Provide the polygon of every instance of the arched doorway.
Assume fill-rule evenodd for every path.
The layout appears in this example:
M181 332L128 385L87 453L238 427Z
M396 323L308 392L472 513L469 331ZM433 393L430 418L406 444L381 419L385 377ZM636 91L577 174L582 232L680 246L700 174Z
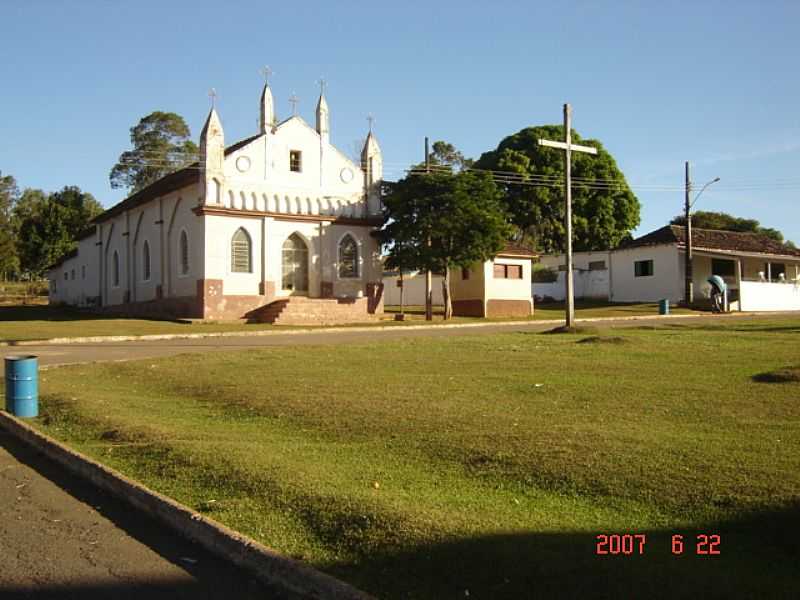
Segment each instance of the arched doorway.
M297 233L293 233L283 244L282 253L282 290L289 291L294 294L307 294L309 285L308 266L308 249L302 238Z

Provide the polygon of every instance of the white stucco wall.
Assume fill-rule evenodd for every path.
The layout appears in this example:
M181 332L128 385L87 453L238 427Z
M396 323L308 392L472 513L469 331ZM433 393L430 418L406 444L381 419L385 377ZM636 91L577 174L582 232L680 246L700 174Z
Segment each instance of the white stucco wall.
M425 272L414 272L409 274L404 274L403 281L405 289L404 300L404 305L416 305L420 306L425 304ZM399 275L386 275L383 277L384 287L384 303L387 305L400 305L400 287L398 287ZM432 293L434 305L442 305L443 303L441 282L443 278L438 275L432 275ZM453 275L460 277L460 272Z
M617 250L611 253L611 298L611 302L655 302L661 299L668 299L672 302L680 302L683 298L682 269L677 248L671 245L663 245ZM653 260L653 276L635 277L635 261Z
M610 252L581 252L573 254L573 280L575 297L602 300L608 300L610 293ZM543 266L556 272L558 277L556 281L547 283L536 282L532 284L533 295L540 297L549 297L560 301L564 299L566 294L565 288L566 272L559 270L560 265L566 265L565 254L547 255L540 257L539 263ZM603 261L605 268L601 269L590 270L590 263Z
M508 300L525 300L532 301L531 282L531 259L497 257L494 261L486 261L483 266L485 285L485 300L497 299ZM522 265L522 279L512 279L494 278L494 264Z
M744 311L775 311L800 310L800 282L774 283L747 281L742 281L740 289L740 308Z

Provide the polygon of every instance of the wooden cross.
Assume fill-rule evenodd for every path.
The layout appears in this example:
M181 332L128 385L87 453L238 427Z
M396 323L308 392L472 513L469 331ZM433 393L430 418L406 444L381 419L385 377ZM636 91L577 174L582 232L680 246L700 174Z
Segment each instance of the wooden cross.
M212 109L213 108L215 107L215 102L217 95L217 94L214 88L212 87L209 92L208 94L211 100Z
M297 111L297 104L299 103L299 99L294 92L292 94L289 99L289 101L292 105L292 112L296 117Z
M265 80L265 83L268 87L269 83L269 78L273 73L272 69L267 65L266 65L260 71Z
M563 110L564 118L565 142L538 139L538 145L561 149L565 151L565 197L566 253L566 297L565 301L566 319L566 327L572 327L574 323L574 296L573 273L572 238L571 180L571 152L574 151L592 154L597 154L597 148L571 144L571 116L572 110L570 104L564 104Z

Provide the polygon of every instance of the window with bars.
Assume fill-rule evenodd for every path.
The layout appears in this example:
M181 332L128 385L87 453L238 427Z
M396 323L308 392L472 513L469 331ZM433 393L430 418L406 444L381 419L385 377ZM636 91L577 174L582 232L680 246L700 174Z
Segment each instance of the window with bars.
M507 279L522 279L523 273L522 265L499 263L495 263L493 267L494 273L494 278Z
M302 168L302 152L298 150L291 150L289 154L290 171L295 172L301 172Z
M249 235L243 228L239 228L232 237L231 244L231 268L232 272L248 273L252 272L252 266L251 239Z
M181 231L179 247L180 275L186 275L189 271L189 251L188 236L185 230Z
M358 246L354 238L348 234L341 241L339 245L339 264L338 269L340 278L356 278L359 276L358 269L359 256L358 255Z

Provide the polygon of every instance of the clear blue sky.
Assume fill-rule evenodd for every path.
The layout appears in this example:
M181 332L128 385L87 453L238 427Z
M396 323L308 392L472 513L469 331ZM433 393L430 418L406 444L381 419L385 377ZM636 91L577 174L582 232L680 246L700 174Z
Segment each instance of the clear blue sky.
M174 111L186 117L196 140L209 107L208 88L215 87L227 144L255 133L262 65L269 64L280 118L290 114L288 98L293 91L300 97L299 113L312 123L320 75L329 82L333 142L347 153L366 132L366 114L373 113L389 177L397 177L405 166L422 159L424 136L449 141L473 158L524 126L560 122L563 102L574 106L574 127L582 136L600 139L618 162L643 205L639 234L661 226L682 209L683 161L691 160L697 184L720 175L722 181L708 189L696 207L755 218L800 243L800 80L798 76L800 3L775 1L665 2L616 1L612 2L328 2L82 1L6 0L0 8L4 27L0 43L0 171L15 176L21 186L51 190L77 184L109 207L125 195L108 185L108 172L129 142L129 128L152 110ZM651 191L658 184L674 190Z

